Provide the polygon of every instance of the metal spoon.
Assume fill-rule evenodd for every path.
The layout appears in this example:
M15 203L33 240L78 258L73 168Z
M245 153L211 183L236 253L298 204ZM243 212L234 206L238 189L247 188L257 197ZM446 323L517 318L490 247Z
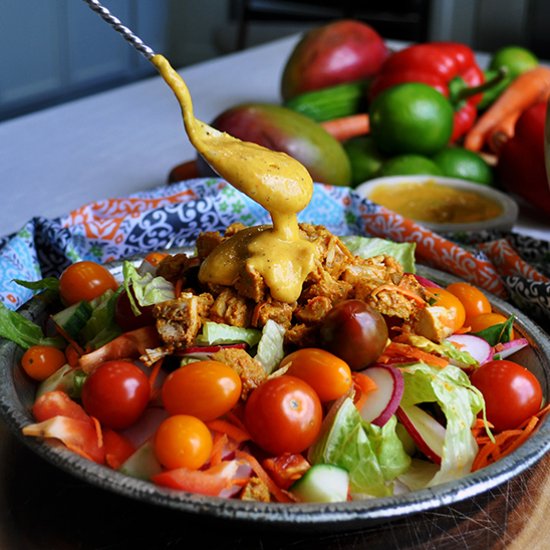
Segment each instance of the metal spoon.
M136 35L128 28L122 24L120 20L111 14L112 13L97 0L83 0L86 4L104 20L123 36L124 39L149 60L155 55L153 49L148 46Z

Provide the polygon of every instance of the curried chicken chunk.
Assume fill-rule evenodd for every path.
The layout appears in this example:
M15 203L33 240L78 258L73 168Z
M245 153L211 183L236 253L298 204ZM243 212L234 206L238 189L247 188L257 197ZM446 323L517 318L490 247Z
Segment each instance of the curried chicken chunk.
M245 350L236 348L225 348L213 354L212 358L228 365L238 374L241 379L242 385L241 397L245 399L250 391L254 389L263 381L267 378L267 373L258 361L248 354Z
M226 288L218 295L217 295L209 312L209 319L212 321L240 327L246 327L250 326L253 306L247 299L240 295L234 290L230 288Z
M153 316L155 317L157 330L162 340L167 344L173 345L175 347L183 347L190 346L194 341L203 324L214 301L212 295L208 293L204 293L199 295L195 295L190 292L183 292L176 299L165 301L155 305L153 309Z
M247 501L270 502L271 498L269 489L265 482L258 477L252 476L248 480L241 493L240 499Z

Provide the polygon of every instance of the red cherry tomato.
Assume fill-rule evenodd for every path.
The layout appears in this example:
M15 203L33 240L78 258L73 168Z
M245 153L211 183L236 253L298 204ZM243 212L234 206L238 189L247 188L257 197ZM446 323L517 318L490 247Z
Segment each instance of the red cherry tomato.
M86 379L82 388L82 401L84 408L88 414L98 419L102 425L115 429L124 429L136 422L143 412L148 403L150 396L149 378L135 365L129 361L115 360L104 363L95 369Z
M235 370L223 363L211 360L206 360L189 364L170 373L164 382L162 389L162 398L164 406L170 414L185 414L194 416L204 421L209 421L219 417L231 410L239 400L242 386L241 380Z
M101 295L109 289L116 290L119 286L116 280L109 270L100 264L90 261L81 261L70 265L64 270L59 279L60 287L60 294L63 302L69 305L76 303L83 300L89 301Z
M498 431L517 428L521 423L539 411L542 401L542 389L536 377L524 367L514 362L506 360L494 360L483 364L472 374L471 379L473 385L480 390L485 399L488 421L492 423Z
M314 443L320 431L322 419L322 410L319 398L311 386L302 380L293 376L282 375L277 377L269 379L256 388L250 395L245 405L245 424L255 443L265 450L275 455L279 455L285 452L292 453L300 453Z
M450 284L445 289L458 298L464 307L466 319L465 323L468 325L470 320L478 315L491 313L492 309L489 301L483 292L471 284L464 282L458 282Z
M154 440L154 446L155 454L160 463L169 469L184 468L195 470L204 465L210 456L213 443L210 431L206 425L198 418L187 415L174 415L163 421L157 430Z
M342 396L351 388L352 382L351 370L345 361L325 350L314 348L303 348L286 356L281 363L281 368L290 364L286 374L302 379L314 389L322 402L332 401Z
M35 345L27 349L22 356L21 365L25 372L34 380L41 381L47 378L66 363L66 358L64 352L51 346Z

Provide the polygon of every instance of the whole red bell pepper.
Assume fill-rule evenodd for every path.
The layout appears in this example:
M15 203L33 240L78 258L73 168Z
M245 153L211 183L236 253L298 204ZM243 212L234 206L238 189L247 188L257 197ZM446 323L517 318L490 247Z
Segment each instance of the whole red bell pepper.
M394 53L386 60L370 85L369 94L370 101L387 88L406 82L420 82L432 86L449 99L455 108L454 123L451 141L455 141L471 128L477 116L477 104L482 100L482 93L476 89L484 83L484 73L478 65L472 50L464 44L451 42L430 42L410 46Z
M547 109L547 102L540 102L525 110L518 120L515 127L514 136L504 143L500 151L496 171L499 182L506 190L520 197L538 211L550 214L550 185L545 166L545 124Z

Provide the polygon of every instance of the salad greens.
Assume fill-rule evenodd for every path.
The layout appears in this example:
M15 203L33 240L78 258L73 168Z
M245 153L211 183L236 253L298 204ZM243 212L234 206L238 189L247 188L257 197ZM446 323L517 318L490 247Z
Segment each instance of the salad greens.
M427 403L437 403L445 416L446 422L446 430L440 469L427 485L430 486L460 478L470 472L472 464L478 450L477 443L470 430L479 412L484 411L484 401L482 395L471 383L466 373L459 368L452 365L441 368L433 367L420 362L400 367L404 376L405 388L401 403L405 406Z
M365 259L380 255L386 255L391 256L401 264L405 272L416 273L415 256L416 243L412 243L408 242L402 243L393 242L385 239L364 237L360 236L344 236L340 239L352 253Z

